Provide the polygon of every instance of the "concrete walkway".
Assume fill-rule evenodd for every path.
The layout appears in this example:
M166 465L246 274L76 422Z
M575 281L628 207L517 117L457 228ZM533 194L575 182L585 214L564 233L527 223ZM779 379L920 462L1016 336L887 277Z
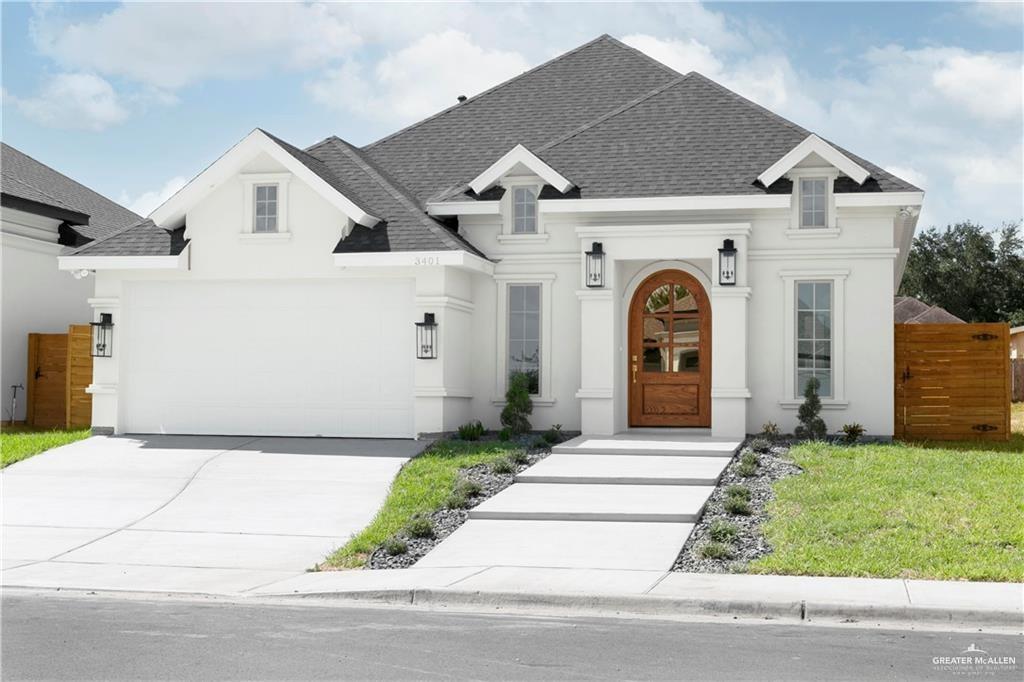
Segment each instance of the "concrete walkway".
M49 451L5 469L0 475L3 490L2 585L146 591L237 592L293 576L310 568L372 520L400 466L424 446L424 442L347 439L170 436L94 437Z
M515 484L469 511L469 521L417 563L417 567L503 566L544 568L618 569L662 572L670 568L693 529L710 494L741 441L713 438L704 432L691 430L659 431L634 430L610 437L578 437L555 447L551 455L518 475Z

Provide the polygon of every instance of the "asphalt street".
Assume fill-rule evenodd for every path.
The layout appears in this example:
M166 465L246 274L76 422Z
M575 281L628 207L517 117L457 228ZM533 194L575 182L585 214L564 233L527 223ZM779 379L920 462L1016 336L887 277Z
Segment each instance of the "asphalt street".
M617 680L626 679L719 680L942 680L963 677L936 665L935 658L957 656L966 650L984 650L988 656L1016 657L1016 669L1005 666L986 679L1021 679L1024 650L1021 638L1014 636L779 624L719 623L580 617L537 617L509 614L468 614L400 608L357 608L301 602L277 604L190 600L7 593L2 600L2 679L39 679L346 679Z

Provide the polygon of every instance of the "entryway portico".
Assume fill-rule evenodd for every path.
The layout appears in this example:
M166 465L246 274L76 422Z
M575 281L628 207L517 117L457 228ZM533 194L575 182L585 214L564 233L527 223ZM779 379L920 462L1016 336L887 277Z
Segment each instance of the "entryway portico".
M746 414L750 393L747 382L747 317L751 292L747 284L747 247L750 223L683 223L579 226L576 231L582 245L601 241L606 260L604 288L580 288L581 366L580 389L577 394L581 407L581 429L585 434L602 435L618 433L630 427L663 422L665 426L710 426L713 436L741 437L747 433ZM632 352L630 348L630 309L639 290L660 278L689 282L709 303L709 340L704 340L704 355L694 362L701 363L710 355L710 376L703 380L691 380L687 392L677 391L678 395L697 395L702 388L709 393L710 413L707 419L693 418L637 419L639 395L634 383ZM732 239L737 249L735 286L719 284L719 251L725 239ZM669 364L678 371L681 359L668 343L647 339L647 346L671 357ZM637 384L641 384L643 359L637 357ZM679 318L700 320L700 316L683 314ZM635 403L631 417L631 392ZM653 320L658 320L657 314L647 314ZM673 391L660 389L666 396ZM681 341L683 348L693 346Z

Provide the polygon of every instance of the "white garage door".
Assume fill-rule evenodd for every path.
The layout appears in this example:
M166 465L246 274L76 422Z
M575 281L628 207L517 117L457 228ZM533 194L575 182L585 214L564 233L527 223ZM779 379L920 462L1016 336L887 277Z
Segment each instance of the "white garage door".
M123 352L120 405L124 431L131 433L362 436L413 437L413 286L409 280L319 280L315 281L140 282L126 283L123 340L115 353Z

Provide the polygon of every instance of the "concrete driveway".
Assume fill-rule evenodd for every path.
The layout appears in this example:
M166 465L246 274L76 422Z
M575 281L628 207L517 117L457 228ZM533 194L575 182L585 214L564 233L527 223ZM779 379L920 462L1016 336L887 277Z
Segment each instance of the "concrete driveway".
M9 586L236 593L298 574L314 565L372 520L400 466L425 446L422 442L394 440L184 436L137 436L133 437L96 437L61 447L12 466L0 473L2 492L2 583Z

